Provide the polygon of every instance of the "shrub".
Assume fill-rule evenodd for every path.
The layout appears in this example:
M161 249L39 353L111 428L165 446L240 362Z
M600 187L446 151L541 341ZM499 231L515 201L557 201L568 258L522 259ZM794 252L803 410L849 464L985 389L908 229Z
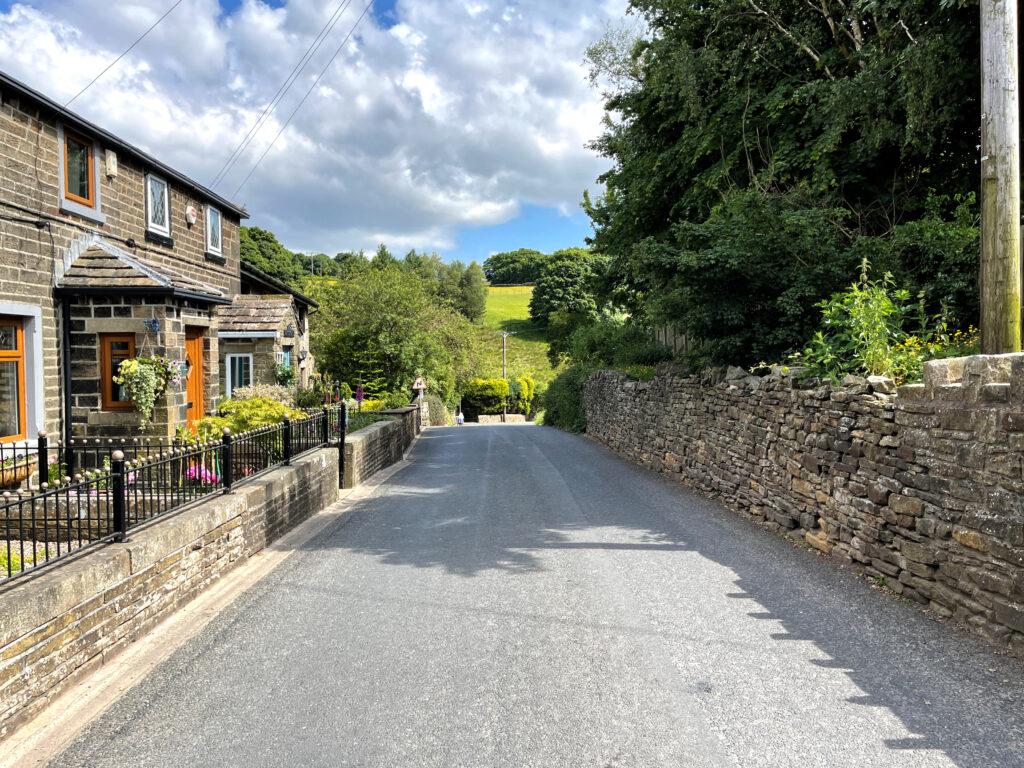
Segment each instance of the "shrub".
M791 359L808 367L810 375L838 379L847 374L886 375L899 383L920 379L924 361L975 353L978 345L978 331L971 326L967 331L950 332L945 316L928 317L922 297L911 303L908 291L895 288L892 276L888 273L879 281L870 281L866 259L862 264L860 280L844 292L834 294L831 298L816 305L822 310L822 329L816 332L809 343L801 352L791 355ZM906 327L917 324L917 333L911 333Z
M407 392L399 391L390 393L384 393L382 399L385 404L384 408L388 409L403 408L411 405L412 399Z
M364 398L359 408L360 411L373 411L386 410L387 408L385 401L371 398Z
M294 394L294 404L297 408L308 409L312 409L324 405L325 393L321 390L314 388L298 388Z
M467 383L463 392L463 400L464 406L471 410L486 414L501 413L506 400L509 395L509 384L507 380L498 378L492 379L483 379L477 378L471 380Z
M586 430L586 417L583 406L582 387L586 380L597 368L591 365L575 364L561 371L549 385L544 396L544 424L554 426L572 432L582 432Z
M656 371L655 366L635 364L626 367L625 372L629 378L639 381L648 382L652 380Z
M511 412L523 414L528 416L530 414L535 392L535 382L531 377L525 376L514 379L509 382L510 391L509 398Z
M229 399L222 402L219 409L221 415L214 417L206 417L196 422L197 436L200 441L219 439L225 426L235 435L261 427L282 423L286 416L294 420L305 418L306 414L273 399L262 397L253 397L246 399Z
M275 368L275 378L278 385L289 387L293 385L295 380L295 373L290 365L278 364Z
M448 424L450 419L450 415L446 406L439 396L433 393L429 393L424 396L428 406L430 424L438 426Z
M252 385L233 388L231 400L246 400L254 398L270 399L289 406L295 404L295 393L286 386L279 384L267 384L257 383Z

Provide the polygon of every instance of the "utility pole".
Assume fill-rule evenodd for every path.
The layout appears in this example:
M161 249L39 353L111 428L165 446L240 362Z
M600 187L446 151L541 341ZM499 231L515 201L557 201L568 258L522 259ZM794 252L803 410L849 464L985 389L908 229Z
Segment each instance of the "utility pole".
M501 332L495 332L502 337L502 379L507 381L506 366L506 344L508 336L516 335L517 332L510 332L505 331ZM507 396L503 405L502 423L504 423L507 419Z
M981 351L986 355L1021 351L1020 149L1019 122L1017 0L980 0L982 88L981 163L981 250L980 273L981 323Z

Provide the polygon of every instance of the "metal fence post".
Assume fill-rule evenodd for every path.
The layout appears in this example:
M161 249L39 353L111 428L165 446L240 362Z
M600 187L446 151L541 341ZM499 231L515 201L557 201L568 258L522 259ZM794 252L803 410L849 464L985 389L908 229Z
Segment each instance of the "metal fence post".
M284 419L283 444L284 456L283 465L290 465L292 453L292 431L290 418L287 415Z
M321 437L321 444L325 446L329 444L330 434L330 420L331 410L329 406L324 406L322 410Z
M345 447L348 424L348 411L347 404L342 403L341 408L339 424L338 455L338 464L339 468L338 487L343 489L344 485L345 461Z
M221 479L224 493L229 493L233 483L233 452L232 445L233 439L229 428L224 427L222 437L222 444Z
M37 452L38 466L38 481L39 485L49 482L48 442L46 430L40 430L38 433Z
M115 450L111 455L111 471L110 476L111 480L113 511L113 526L116 533L116 541L122 541L126 540L127 523L125 511L124 455L121 450Z

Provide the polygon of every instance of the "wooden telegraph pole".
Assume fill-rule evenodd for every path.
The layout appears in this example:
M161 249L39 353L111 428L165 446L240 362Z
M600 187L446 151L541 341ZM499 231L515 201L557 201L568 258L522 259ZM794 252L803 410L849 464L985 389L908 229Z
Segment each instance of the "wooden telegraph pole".
M981 312L981 352L987 355L1021 351L1020 175L1017 5L1016 0L980 0L982 89L981 164L981 252L980 275Z

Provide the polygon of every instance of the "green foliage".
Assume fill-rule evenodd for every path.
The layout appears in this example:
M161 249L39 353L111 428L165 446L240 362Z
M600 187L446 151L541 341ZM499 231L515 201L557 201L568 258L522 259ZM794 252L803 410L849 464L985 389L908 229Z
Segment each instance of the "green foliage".
M809 374L834 379L850 374L889 376L899 383L920 378L923 364L930 359L975 353L978 339L973 327L966 332L951 331L942 315L932 317L927 314L923 300L911 303L909 291L897 289L889 272L879 281L869 281L868 266L864 261L860 280L847 290L819 303L822 329L816 332L808 345L790 359L808 367Z
M569 249L556 252L546 264L536 282L529 305L530 317L536 324L547 325L551 314L556 311L595 317L599 308L596 296L596 282L605 261L603 257L580 249Z
M444 402L435 393L426 393L424 398L428 406L430 424L437 426L449 424L451 420L450 414Z
M305 418L305 413L272 399L263 397L253 397L245 400L227 399L219 405L219 417L206 417L196 422L197 436L200 441L220 439L223 429L227 427L235 435L257 428L282 423L286 416L294 420Z
M488 281L493 284L516 284L536 282L548 257L540 252L532 249L519 249L515 251L493 254L484 261L483 270Z
M635 364L626 367L625 372L630 379L646 382L652 381L656 371L655 366Z
M503 379L481 379L477 378L469 381L463 386L462 395L463 403L465 410L488 414L501 413L510 393L509 382Z
M527 376L512 379L508 382L509 386L509 411L513 413L517 413L529 416L532 412L536 388L534 380Z
M458 311L473 323L481 321L486 311L487 291L487 286L484 280L484 272L474 260L462 274L459 281L459 297L457 305Z
M714 362L748 363L774 357L809 336L813 305L837 290L863 254L915 292L923 289L929 313L945 304L962 327L975 320L976 209L970 195L977 191L976 154L979 68L977 9L963 2L923 3L910 0L809 4L798 0L730 0L709 4L664 0L632 0L630 10L645 21L645 35L614 28L588 51L594 82L604 88L607 127L593 147L612 161L601 198L583 200L595 228L594 249L611 257L602 292L637 320L672 320L705 342L699 356Z
M156 400L164 393L169 383L176 383L180 380L178 362L162 357L153 358L135 358L122 361L119 365L117 374L113 378L114 383L124 386L135 409L140 415L140 426L144 426L150 421Z
M294 371L290 365L279 364L275 366L275 375L276 383L281 386L289 387L294 383L295 377Z
M457 384L467 379L474 366L474 337L468 321L453 310L440 305L423 280L396 265L386 269L370 269L344 281L320 281L311 286L310 293L320 304L321 310L311 318L311 345L320 369L333 378L355 385L361 382L369 395L387 392L408 392L417 373L427 377L434 392L447 402L454 394Z
M386 270L398 265L398 261L389 250L383 242L378 247L371 264L372 267L379 270Z
M412 398L408 392L395 392L391 393L384 393L381 398L383 404L382 409L387 410L406 407L411 404Z
M309 388L300 388L295 391L294 398L294 404L296 408L308 410L323 406L324 402L324 392L318 389L311 387Z
M544 423L574 432L585 431L586 427L582 388L590 374L602 368L624 369L631 378L648 381L653 377L655 364L671 358L671 351L653 340L650 330L636 323L606 316L574 329L567 345L567 357L571 364L560 372L544 394Z
M583 405L583 385L597 367L591 365L576 363L561 371L549 385L544 396L544 424L557 427L570 432L582 432L586 430L586 417Z
M372 424L382 421L387 421L391 417L382 416L366 411L359 412L357 411L349 413L349 418L347 434L351 434Z

